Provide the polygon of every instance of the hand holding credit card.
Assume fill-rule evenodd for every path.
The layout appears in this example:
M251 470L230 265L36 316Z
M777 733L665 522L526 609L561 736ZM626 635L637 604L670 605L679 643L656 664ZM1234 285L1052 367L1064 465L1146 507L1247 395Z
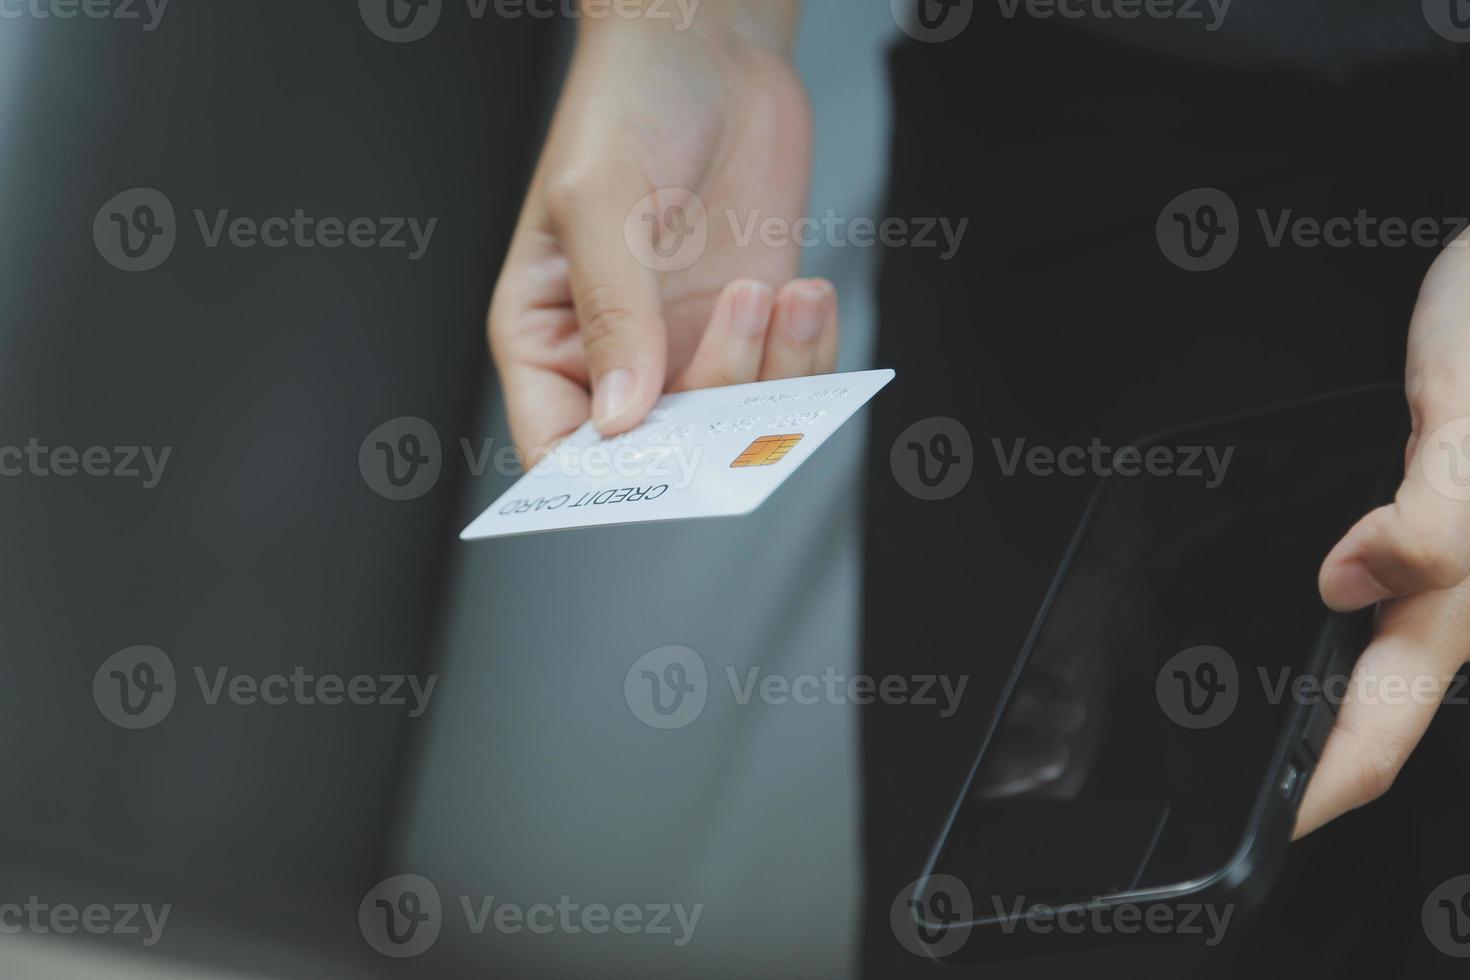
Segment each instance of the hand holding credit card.
M760 505L832 434L895 376L887 369L776 380L680 392L663 396L641 425L616 437L602 438L589 421L540 460L459 535L468 540L570 528L747 514Z

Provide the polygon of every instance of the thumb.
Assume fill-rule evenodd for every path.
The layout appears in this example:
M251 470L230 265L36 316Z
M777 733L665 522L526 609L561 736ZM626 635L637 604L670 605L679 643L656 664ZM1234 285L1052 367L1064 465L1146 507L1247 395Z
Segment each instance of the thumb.
M1360 608L1391 597L1449 588L1463 582L1470 573L1470 451L1470 418L1461 417L1423 427L1429 434L1416 436L1411 443L1406 474L1393 502L1369 513L1353 527L1326 557L1320 575L1321 592L1328 605L1341 611Z
M601 186L585 189L575 184L548 195L547 210L569 265L568 275L592 391L592 420L602 435L620 434L641 422L663 390L667 358L667 342L656 273L638 259L625 231L630 215L626 201Z
M1408 597L1386 604L1379 615L1375 637L1353 668L1351 680L1343 686L1324 685L1322 694L1343 698L1336 721L1300 808L1294 837L1300 837L1340 815L1384 794L1429 726L1446 695L1457 692L1454 677L1469 655L1464 638L1470 623L1470 594L1464 587Z
M1406 389L1414 425L1405 460L1405 476L1392 504L1371 512L1354 526L1325 559L1319 581L1324 600L1335 609L1350 611L1390 597L1453 587L1470 575L1470 402L1463 381L1470 366L1470 334L1465 313L1470 309L1469 236L1463 236L1438 256L1421 285L1410 325Z

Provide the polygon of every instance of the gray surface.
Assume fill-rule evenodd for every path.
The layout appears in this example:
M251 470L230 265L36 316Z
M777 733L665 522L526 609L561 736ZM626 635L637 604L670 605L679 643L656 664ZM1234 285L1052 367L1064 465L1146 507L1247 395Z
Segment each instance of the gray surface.
M92 699L93 675L107 656L139 643L164 649L187 686L196 667L260 674L416 672L424 667L453 520L453 481L410 503L374 495L357 469L358 448L368 430L397 414L421 414L449 433L465 425L480 376L484 303L521 180L546 25L489 22L441 32L411 48L385 43L366 31L354 4L171 4L156 32L112 20L0 18L0 446L171 446L171 458L156 489L112 477L0 477L0 742L0 901L77 903L96 893L176 907L156 954L255 964L313 961L313 955L276 955L284 947L363 949L355 907L380 870L408 719L385 707L241 707L183 695L158 727L128 732L109 723ZM192 208L250 214L441 216L431 255L415 264L381 250L207 249L193 227ZM181 218L180 241L159 269L128 274L105 263L91 237L94 216L109 197L137 185L160 189ZM0 976L31 976L30 942L7 935L0 944ZM72 945L46 935L36 956Z
M1208 63L1245 67L1266 67L1337 79L1361 69L1405 59L1456 56L1457 45L1433 33L1420 1L1386 2L1382 0L1203 0L1190 4L1180 1L1160 9L1189 13L1187 17L1098 17L1093 15L1064 19L1053 15L1048 24L1094 34L1116 44L1159 53L1198 64ZM1068 11L1111 10L1108 0L1073 0L1065 5ZM1021 0L1020 11L1027 9L1026 0ZM1446 6L1460 0L1441 0Z

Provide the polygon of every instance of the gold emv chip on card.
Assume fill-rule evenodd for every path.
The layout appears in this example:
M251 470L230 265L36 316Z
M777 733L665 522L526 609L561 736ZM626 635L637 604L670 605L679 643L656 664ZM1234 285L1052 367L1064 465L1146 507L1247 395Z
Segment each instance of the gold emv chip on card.
M733 468L773 465L778 462L803 438L802 433L781 435L763 436L756 439L729 465Z

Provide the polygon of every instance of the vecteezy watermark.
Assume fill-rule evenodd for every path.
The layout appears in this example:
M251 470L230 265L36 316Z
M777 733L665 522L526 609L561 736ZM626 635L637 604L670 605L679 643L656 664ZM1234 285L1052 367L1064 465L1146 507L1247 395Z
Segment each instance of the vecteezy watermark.
M1234 254L1240 241L1240 226L1238 212L1233 200L1223 191L1216 188L1198 188L1179 195L1164 206L1156 222L1156 238L1162 253L1172 263L1185 271L1200 272L1211 271L1224 265Z
M139 22L144 32L151 32L157 29L170 0L0 0L0 20L32 19L70 21L79 17L91 20L112 20L122 22Z
M261 247L268 249L296 248L333 250L338 248L404 250L408 261L418 261L427 251L439 218L420 219L412 216L366 216L344 217L311 215L299 207L286 214L260 216L236 214L227 208L191 210L200 242L207 250L228 247L245 250ZM138 187L117 193L100 207L93 220L93 239L101 258L122 271L139 272L157 268L173 253L180 231L173 205L166 195L154 188Z
M358 919L361 932L368 944L381 954L396 958L408 958L417 956L428 950L437 940L443 925L443 906L438 890L430 880L416 874L400 874L385 879L369 890L359 905Z
M1452 878L1442 883L1428 895L1422 908L1421 919L1426 938L1443 954L1457 958L1470 958L1470 873Z
M1458 43L1470 43L1470 5L1463 0L1422 0L1422 9L1426 21L1435 32L1446 39Z
M489 929L505 935L599 935L615 932L625 935L666 936L675 948L685 947L692 939L703 912L703 903L686 906L680 903L614 903L574 901L568 894L554 900L521 904L502 900L493 895L459 895L456 902L468 934L480 937ZM396 958L416 957L427 951L438 939L448 919L438 888L429 880L417 874L401 874L387 878L368 892L359 905L359 925L366 942L381 954Z
M945 217L888 217L880 220L869 217L846 217L829 208L822 217L802 217L794 221L775 215L764 215L757 209L742 214L734 209L725 209L723 213L729 227L730 236L736 245L743 248L755 244L772 249L795 245L804 249L823 245L833 248L868 248L880 245L886 248L938 249L938 259L948 261L957 254L970 219L966 216L955 220Z
M684 489L692 484L704 455L702 448L685 443L692 433L687 427L663 425L667 413L656 408L640 426L621 435L587 444L570 440L526 453L529 470L523 468L522 456L514 447L486 437L477 444L462 436L457 442L467 474L477 479L492 470L501 476L548 475L609 481L614 485L576 495L564 494L507 501L503 513L561 509L658 498L671 489ZM358 455L359 472L367 486L381 496L396 501L416 499L431 490L440 477L445 459L439 434L431 422L416 416L402 416L377 425L361 442Z
M1073 445L1057 448L1036 445L1028 447L1025 438L1014 439L1008 449L999 437L991 440L997 462L1004 477L1014 476L1023 466L1030 475L1044 477L1059 475L1067 477L1133 477L1141 475L1203 480L1206 488L1217 489L1225 479L1235 448L1194 445L1137 447L1131 445L1115 449L1102 443L1100 438L1094 437L1087 446Z
M951 40L963 32L973 17L975 0L890 0L890 6L895 21L905 34L919 42L934 43Z
M940 958L954 954L968 941L974 908L970 892L961 880L949 875L931 875L914 881L901 890L890 906L890 925L895 937L902 947L913 954L927 958Z
M890 468L899 486L911 495L921 500L932 501L950 498L961 492L970 481L974 462L973 446L967 428L955 418L936 416L918 421L904 429L894 441L890 450Z
M647 269L657 272L673 272L689 268L701 257L708 243L710 230L708 216L702 200L694 191L683 188L665 188L653 192L640 199L625 216L624 239L635 259Z
M1187 24L1199 24L1207 33L1220 30L1229 11L1232 0L995 0L1004 19L1014 19L1021 16L1039 20L1061 19L1071 21L1108 21L1112 20L1131 21L1142 19L1176 21Z
M990 901L1002 932L1010 934L1021 928L1036 934L1095 935L1132 935L1145 934L1202 937L1204 946L1214 948L1223 940L1235 910L1233 904L1219 905L1207 903L1150 903L1145 905L1129 902L1111 902L1067 903L1053 906L1042 903L1027 905L1025 898L1015 898L1008 904L997 897Z
M910 952L928 958L940 958L954 954L969 940L976 920L992 921L1006 936L1021 930L1038 935L1171 935L1199 937L1212 949L1222 941L1234 914L1234 906L1184 902L1144 904L1101 900L1059 904L1029 903L1023 896L1006 900L994 895L979 909L965 883L952 875L940 874L918 879L904 888L890 906L890 924L899 943Z
M703 255L713 231L719 231L738 248L759 247L774 249L789 247L867 248L871 247L935 249L941 262L951 259L958 253L970 218L925 217L907 218L894 216L883 218L841 216L832 208L819 217L806 216L795 219L754 210L723 209L712 216L696 192L683 188L665 188L642 197L625 216L624 240L636 260L654 272L671 272L689 268ZM726 226L712 229L712 221Z
M145 644L119 650L105 660L94 674L92 689L94 701L104 718L118 726L127 729L142 729L151 727L163 721L172 710L176 694L175 672L171 659L160 649Z
M1470 500L1470 417L1461 417L1440 425L1419 443L1418 461L1426 480L1435 491L1452 500L1464 502Z
M692 25L700 0L465 0L471 17L477 19L484 17L488 8L497 18L515 20L523 17L541 20L560 18L567 20L596 20L609 19L667 21L675 32L687 31Z
M877 702L892 705L911 705L938 709L942 718L954 715L968 683L969 677L927 674L874 676L842 673L830 665L818 673L791 675L766 672L756 665L741 669L728 665L724 671L733 704L746 706L756 702L772 707L830 705L868 705ZM689 648L675 645L658 648L639 657L624 675L624 698L634 716L650 727L667 730L686 727L700 716L711 693L708 670L700 654Z
M652 650L638 658L625 674L624 698L635 717L650 727L664 730L682 728L696 720L703 711L709 695L708 672L703 660L692 648L676 645L669 645Z
M1396 249L1408 247L1437 250L1470 245L1470 238L1461 234L1470 226L1470 218L1459 216L1427 216L1411 217L1375 215L1360 207L1354 215L1312 216L1298 215L1291 208L1273 212L1258 207L1255 212L1263 243L1269 248ZM1171 263L1186 271L1203 272L1220 268L1233 257L1248 227L1230 196L1218 188L1197 188L1177 196L1162 209L1156 223L1156 235L1161 252Z
M50 903L35 895L29 895L24 903L14 902L0 902L0 935L44 935L49 934L68 935L83 932L94 935L139 936L143 947L153 947L160 941L173 907L170 903L155 907L152 903L92 903L81 906L71 903Z
M1320 677L1283 666L1273 669L1262 664L1254 668L1261 702L1276 706L1288 701L1301 705L1327 704L1336 709L1349 702L1367 705L1464 705L1470 702L1466 692L1470 679L1460 674L1383 674L1360 666L1350 674L1338 673ZM1166 661L1156 677L1156 693L1161 708L1171 720L1187 729L1211 729L1229 719L1243 695L1257 696L1254 689L1247 690L1234 657L1220 647L1204 645L1183 650Z
M98 477L139 480L143 489L154 489L161 480L173 448L132 445L79 447L67 445L50 446L41 443L38 438L32 437L22 446L0 446L0 478L30 477L47 478Z
M700 0L464 0L468 18L478 21L490 16L505 20L562 18L566 20L639 19L670 22L673 31L684 32L691 26ZM391 43L406 43L419 40L429 35L439 23L444 7L444 0L359 0L359 11L362 21L373 34Z
M161 265L173 251L177 235L177 222L172 204L163 193L153 188L137 187L117 193L100 207L93 220L93 238L100 255L110 264L123 271L132 272L148 271Z
M1289 700L1294 703L1308 705L1323 703L1338 707L1350 701L1357 704L1395 706L1414 705L1464 705L1470 702L1464 692L1470 678L1458 674L1430 675L1380 674L1374 670L1359 668L1351 674L1336 674L1320 678L1304 674L1294 675L1290 668L1282 667L1273 672L1264 666L1257 666L1257 673L1266 702L1275 705Z
M297 665L289 673L247 674L222 666L209 670L197 665L192 671L203 704L213 707L226 703L239 707L321 706L332 707L343 705L407 708L408 718L423 716L438 680L437 675L386 674L345 676L329 673L314 674ZM172 658L158 648L144 645L125 648L105 659L94 674L92 686L93 700L104 718L123 729L145 729L159 724L172 712L179 690Z
M443 455L438 432L427 420L414 416L401 416L382 423L371 430L360 444L358 457L359 471L368 487L381 496L397 501L414 499L428 492L437 482L441 471Z
M1279 248L1287 244L1299 248L1395 248L1411 247L1437 249L1467 246L1460 236L1470 223L1470 217L1424 217L1410 218L1374 215L1360 208L1353 217L1337 216L1324 219L1307 216L1296 216L1290 208L1273 214L1258 208L1256 212L1268 247Z
M359 0L359 13L364 24L372 33L384 40L395 43L406 43L419 40L427 36L437 24L443 11L443 0Z
M1233 714L1241 693L1238 668L1233 657L1221 647L1200 644L1177 653L1162 666L1156 677L1156 696L1162 710L1169 719L1184 728L1195 730L1212 728L1224 722Z

